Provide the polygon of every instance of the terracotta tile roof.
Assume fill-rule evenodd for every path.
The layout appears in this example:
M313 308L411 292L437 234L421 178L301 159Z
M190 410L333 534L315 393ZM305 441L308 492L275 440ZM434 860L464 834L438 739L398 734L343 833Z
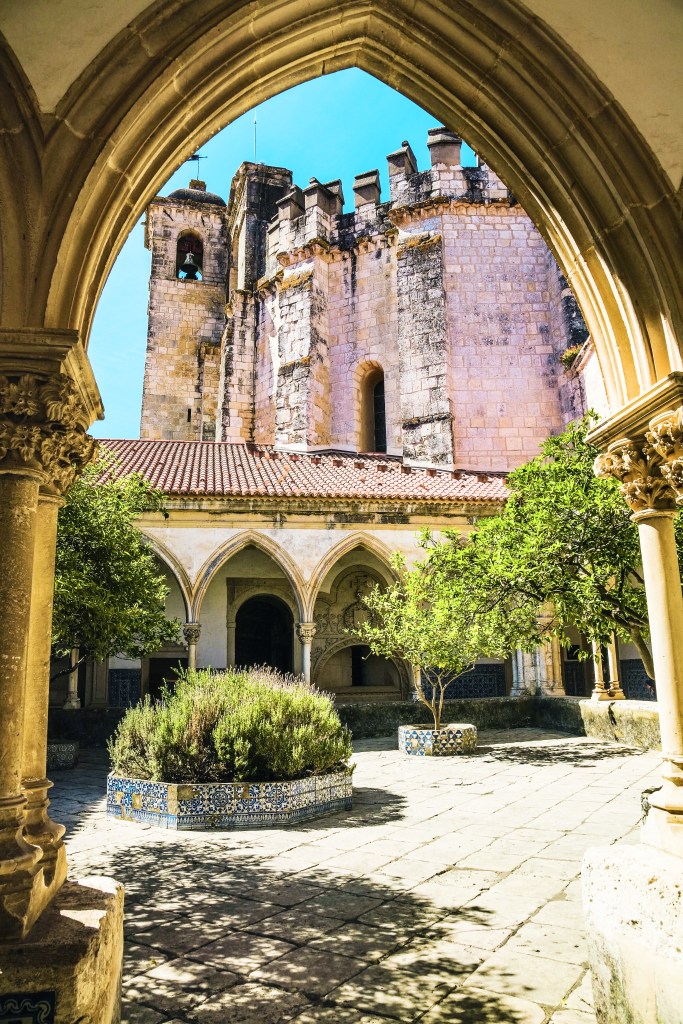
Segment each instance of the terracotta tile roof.
M131 472L138 472L165 494L177 496L299 498L372 499L490 503L504 501L506 496L504 473L421 469L404 466L398 457L330 451L306 453L276 450L271 446L243 443L155 440L102 440L101 445L115 454L119 462L112 475L116 478Z

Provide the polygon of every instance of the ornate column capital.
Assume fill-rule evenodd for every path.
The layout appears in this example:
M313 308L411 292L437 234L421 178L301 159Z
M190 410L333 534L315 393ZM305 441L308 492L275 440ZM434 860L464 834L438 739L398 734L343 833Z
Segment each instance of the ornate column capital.
M660 471L662 476L675 494L678 504L683 503L683 406L675 410L665 412L650 421L649 429L646 434L646 440L652 449L663 461Z
M302 645L312 643L316 633L316 624L313 622L299 622L296 626L297 635Z
M199 639L201 631L201 624L198 622L188 622L183 625L183 636L188 646L196 644Z
M621 482L620 491L635 516L639 518L654 513L672 514L677 508L676 495L665 473L666 461L660 452L650 441L648 436L637 439L623 438L612 443L604 454L598 455L593 466L598 477L612 476Z
M42 477L44 482L58 492L66 490L73 482L77 474L96 456L97 442L86 433L88 414L81 404L78 386L68 375L60 373L45 374L31 373L0 373L0 472L11 473L31 471Z

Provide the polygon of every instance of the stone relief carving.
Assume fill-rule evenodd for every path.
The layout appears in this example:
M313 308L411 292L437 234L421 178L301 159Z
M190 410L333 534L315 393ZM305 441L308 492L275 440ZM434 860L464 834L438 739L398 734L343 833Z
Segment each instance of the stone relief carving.
M198 642L201 632L201 623L187 623L183 625L183 636L185 641L188 645L195 644Z
M77 388L71 378L63 374L55 374L46 379L34 374L0 375L0 471L4 465L25 465L44 472L50 484L59 490L67 490L81 469L95 457L98 443L85 432L87 424L83 416Z
M674 412L668 413L654 419L650 424L650 429L646 434L646 440L655 452L665 460L661 468L661 474L674 491L679 499L683 498L683 407Z
M676 508L675 495L664 474L665 459L649 441L644 439L639 442L627 439L616 442L609 447L607 452L597 457L593 468L597 476L612 476L621 482L620 492L634 513L650 510L670 510Z

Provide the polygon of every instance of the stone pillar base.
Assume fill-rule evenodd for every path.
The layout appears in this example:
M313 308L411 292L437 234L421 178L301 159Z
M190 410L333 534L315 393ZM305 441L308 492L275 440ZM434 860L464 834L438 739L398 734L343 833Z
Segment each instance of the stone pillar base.
M683 1001L683 860L641 844L612 846L588 850L584 858L582 871L583 895L596 1014L599 1024L680 1024Z
M26 939L0 946L0 1019L44 1020L60 1024L81 1024L86 1021L101 1024L119 1024L123 944L123 887L110 879L92 878L79 882L66 882Z

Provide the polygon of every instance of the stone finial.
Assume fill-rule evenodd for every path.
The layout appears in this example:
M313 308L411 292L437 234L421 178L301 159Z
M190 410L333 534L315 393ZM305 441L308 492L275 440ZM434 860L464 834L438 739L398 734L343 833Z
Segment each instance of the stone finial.
M378 170L377 169L355 176L353 188L355 200L355 208L371 203L375 205L379 205L381 194L380 179Z
M294 186L277 202L278 214L278 221L288 221L297 219L304 215L304 196L302 191L298 186Z
M198 179L191 179L189 183L189 188L194 190L201 191L206 191L206 182L202 180Z
M408 141L404 141L400 149L392 153L387 156L389 176L391 178L396 176L409 177L417 172L417 161L410 145Z
M335 179L335 180L324 183L324 187L330 192L337 197L337 208L335 212L340 215L343 211L344 199L342 183L341 179Z
M452 166L461 166L461 153L462 139L454 133L442 126L428 130L428 140L427 144L429 149L432 167L439 165Z
M309 185L303 192L306 211L317 207L330 216L334 216L341 213L343 198L341 204L339 194L320 182L316 178L311 178Z

